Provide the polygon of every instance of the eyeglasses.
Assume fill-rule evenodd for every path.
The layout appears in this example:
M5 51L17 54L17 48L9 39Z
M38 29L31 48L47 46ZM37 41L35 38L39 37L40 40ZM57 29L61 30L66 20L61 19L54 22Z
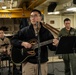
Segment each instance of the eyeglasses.
M40 17L40 15L31 15L30 18L33 18Z

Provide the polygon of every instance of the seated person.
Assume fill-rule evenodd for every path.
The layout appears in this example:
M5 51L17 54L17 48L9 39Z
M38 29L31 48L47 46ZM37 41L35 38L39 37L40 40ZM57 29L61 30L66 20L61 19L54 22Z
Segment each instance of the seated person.
M9 39L8 38L4 36L4 32L3 29L0 28L0 55L5 54L10 55L11 44Z

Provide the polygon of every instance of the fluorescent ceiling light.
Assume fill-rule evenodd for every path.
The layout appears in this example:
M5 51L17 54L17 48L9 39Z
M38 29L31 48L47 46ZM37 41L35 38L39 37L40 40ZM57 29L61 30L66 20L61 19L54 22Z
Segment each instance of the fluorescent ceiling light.
M76 13L76 7L72 7L65 10L69 11L75 11Z
M58 11L54 12L48 12L48 14L60 14L60 12Z
M6 6L2 6L2 9L6 9L7 7Z

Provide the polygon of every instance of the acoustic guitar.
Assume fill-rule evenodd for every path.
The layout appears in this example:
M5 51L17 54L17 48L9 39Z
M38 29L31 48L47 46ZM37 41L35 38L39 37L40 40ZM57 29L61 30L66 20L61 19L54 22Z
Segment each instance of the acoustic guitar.
M50 40L42 42L38 44L36 39L32 39L32 41L31 39L29 43L33 44L32 45L31 49L27 49L23 47L18 47L14 46L13 45L11 54L12 60L12 62L15 64L20 64L24 62L25 60L26 62L26 59L30 57L35 55L36 53L35 54L35 49L39 48L38 47L39 45L39 47L49 44L53 42L53 40Z

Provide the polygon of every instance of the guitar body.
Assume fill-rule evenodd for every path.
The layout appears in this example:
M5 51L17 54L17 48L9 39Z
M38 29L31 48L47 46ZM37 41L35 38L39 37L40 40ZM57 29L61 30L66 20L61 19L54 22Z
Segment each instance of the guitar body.
M25 49L27 48L13 46L12 49L11 55L12 59L12 62L15 64L20 64L24 62L28 57L33 56L36 54L34 50L35 49ZM37 42L37 40L35 39L33 39L29 41L29 43L34 44L38 43Z
M31 53L27 53L29 52L30 52L30 51L24 48L20 48L14 47L12 49L12 53L11 54L12 60L14 64L20 64L25 61L28 57L33 56L35 55L35 53L33 49Z

